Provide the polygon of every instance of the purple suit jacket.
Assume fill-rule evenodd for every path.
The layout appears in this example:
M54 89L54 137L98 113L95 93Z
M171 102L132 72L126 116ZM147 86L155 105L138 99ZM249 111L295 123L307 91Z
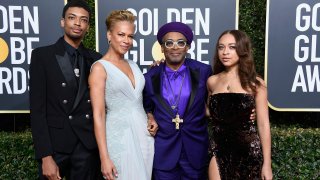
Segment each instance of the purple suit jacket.
M199 169L207 164L208 145L208 141L207 122L205 116L205 106L207 98L207 90L206 83L209 76L212 75L212 70L210 65L207 65L192 59L185 59L185 65L186 65L190 75L191 87L192 91L189 100L183 119L183 123L181 124L179 130L175 130L175 124L171 121L175 115L169 105L161 95L161 89L162 80L161 75L164 70L164 64L160 64L159 66L151 68L145 75L146 82L143 94L143 101L146 112L152 112L159 126L159 129L155 137L155 145L154 168L161 170L170 170L175 167L180 157L182 147L184 147L187 157L193 167Z

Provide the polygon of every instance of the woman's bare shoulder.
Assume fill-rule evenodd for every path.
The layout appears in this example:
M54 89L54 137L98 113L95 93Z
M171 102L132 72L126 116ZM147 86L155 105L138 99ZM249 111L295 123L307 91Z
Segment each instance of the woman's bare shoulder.
M217 82L221 75L221 73L218 74L212 75L208 78L208 79L207 83L210 84L215 84Z

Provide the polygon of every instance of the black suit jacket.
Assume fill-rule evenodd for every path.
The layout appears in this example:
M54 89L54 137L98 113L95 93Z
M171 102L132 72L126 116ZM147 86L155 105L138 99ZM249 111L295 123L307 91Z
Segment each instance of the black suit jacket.
M66 51L63 38L61 38L54 44L49 46L37 48L32 51L30 70L30 102L31 122L32 134L35 148L36 158L39 159L46 156L54 154L54 152L67 153L71 153L78 141L80 141L89 149L93 149L97 147L93 129L92 109L89 95L88 77L92 63L101 57L100 53L84 48L83 58L83 62L80 66L81 70L79 88L77 86L76 78L73 71L69 56Z

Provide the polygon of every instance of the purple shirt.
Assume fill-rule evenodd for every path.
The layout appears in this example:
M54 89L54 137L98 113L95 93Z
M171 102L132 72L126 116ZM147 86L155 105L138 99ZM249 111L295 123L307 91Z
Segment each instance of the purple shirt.
M190 76L186 66L184 64L176 71L175 71L166 66L165 67L164 73L162 75L162 95L163 97L170 106L170 107L174 106L178 106L174 109L173 110L174 114L179 114L180 118L183 118L189 99L191 91Z

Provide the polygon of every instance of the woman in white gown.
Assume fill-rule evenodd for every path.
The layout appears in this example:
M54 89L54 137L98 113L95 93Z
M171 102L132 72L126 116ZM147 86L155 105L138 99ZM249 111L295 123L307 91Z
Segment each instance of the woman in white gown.
M89 77L90 93L94 119L94 128L99 150L101 163L101 170L105 179L139 180L150 180L151 178L154 150L154 140L147 130L147 117L143 108L142 97L142 92L144 87L145 81L144 77L136 63L130 60L125 60L124 55L132 46L135 27L134 23L135 17L130 11L124 10L116 10L111 12L106 21L107 29L107 35L109 46L107 53L98 61L92 65L91 73Z

